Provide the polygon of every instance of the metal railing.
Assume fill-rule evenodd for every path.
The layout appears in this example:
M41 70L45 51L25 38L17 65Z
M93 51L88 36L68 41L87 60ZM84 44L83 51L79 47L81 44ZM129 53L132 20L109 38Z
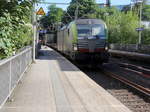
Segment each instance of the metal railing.
M28 67L32 62L32 49L33 48L29 47L28 48L24 50L16 55L7 59L0 61L0 108L1 108L10 96L12 92L18 83L21 78Z
M115 50L120 50L125 51L134 52L145 53L143 54L147 53L145 54L150 54L150 45L143 45L129 44L110 44L109 48L110 46L110 49Z

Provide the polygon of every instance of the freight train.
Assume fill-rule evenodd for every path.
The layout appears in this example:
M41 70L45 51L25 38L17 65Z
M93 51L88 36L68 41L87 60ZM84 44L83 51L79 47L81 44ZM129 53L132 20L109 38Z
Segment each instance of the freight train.
M107 39L107 27L105 23L101 20L97 19L78 19L63 27L57 32L57 37L56 46L57 50L71 58L73 60L78 61L76 62L81 62L93 64L102 64L103 62L107 62L109 58L108 48Z

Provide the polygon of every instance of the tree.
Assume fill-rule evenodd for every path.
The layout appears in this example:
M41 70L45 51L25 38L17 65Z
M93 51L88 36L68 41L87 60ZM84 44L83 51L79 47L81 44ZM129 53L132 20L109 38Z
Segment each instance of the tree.
M145 29L142 33L142 44L146 44L150 45L150 29Z
M105 21L106 21L106 17L109 16L114 15L120 12L116 7L110 7L112 8L106 7L102 8L100 8L97 10L96 17Z
M81 18L89 14L93 14L93 13L97 12L98 8L98 4L97 6L95 0L72 0L69 7L67 9L67 13L69 14L65 14L63 18L68 18L67 19L68 22L72 21L70 17L67 16L70 15L74 20L75 18L75 12L79 14L77 14L79 19L80 18ZM63 19L64 21L62 22L66 23L67 22Z
M130 5L126 5L126 7L125 5L121 11L126 12L130 11L131 10L131 6Z
M62 21L61 20L63 14L63 10L60 8L56 7L56 5L50 5L48 9L49 9L48 14L49 19L50 17L50 22L52 23L56 23L55 22L57 23Z
M121 43L125 44L129 43L131 44L136 43L138 35L138 33L135 29L137 28L139 24L138 19L138 15L135 13L130 11L126 12L122 12L114 8L112 9L107 9L106 7L105 12L103 9L102 12L104 12L103 16L101 17L106 23L108 27L108 37L109 35L108 39L110 43ZM109 16L107 15L105 15L106 10L110 10L108 11Z
M52 26L55 22L56 24L62 21L62 17L64 12L63 13L63 9L56 7L56 5L51 5L48 7L48 11L49 10L47 15L43 17L42 16L41 22L46 29L48 26Z
M141 4L142 6L142 20L150 21L150 5L148 5L148 0L143 0L143 3L142 4L137 2L136 0L132 0L134 3L134 5L132 9L133 9L133 12L137 13L139 15ZM129 7L124 7L123 11L127 12L128 11L130 10Z
M150 21L150 5L144 5L143 10L142 16L142 20L149 21Z

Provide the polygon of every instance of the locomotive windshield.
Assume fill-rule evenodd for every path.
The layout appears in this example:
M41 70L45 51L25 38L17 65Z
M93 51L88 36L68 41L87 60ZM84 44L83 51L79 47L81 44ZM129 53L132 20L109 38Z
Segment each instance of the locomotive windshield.
M100 38L105 37L105 32L104 25L93 25L92 28L92 36L100 37L102 37Z
M87 36L90 35L90 26L88 25L78 25L78 36L81 37Z
M105 30L104 25L99 24L97 25L78 25L78 37L82 37L91 36L100 38L104 38L105 36Z
M88 29L79 29L78 32L78 36L87 36L90 32L90 30Z

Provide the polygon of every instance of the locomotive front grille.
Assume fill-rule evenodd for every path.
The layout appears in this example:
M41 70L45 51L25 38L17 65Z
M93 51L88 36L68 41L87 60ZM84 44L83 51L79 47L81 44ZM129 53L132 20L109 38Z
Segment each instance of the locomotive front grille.
M77 48L88 48L88 41L84 39L79 39L78 42L77 46L79 47Z
M93 52L97 49L101 49L105 48L105 40L101 40L95 39L96 40L90 39L92 40L84 39L80 39L79 38L78 43L77 45L78 49L83 49L89 52Z
M104 48L105 46L105 40L101 40L103 39L96 41L96 45L95 48Z

